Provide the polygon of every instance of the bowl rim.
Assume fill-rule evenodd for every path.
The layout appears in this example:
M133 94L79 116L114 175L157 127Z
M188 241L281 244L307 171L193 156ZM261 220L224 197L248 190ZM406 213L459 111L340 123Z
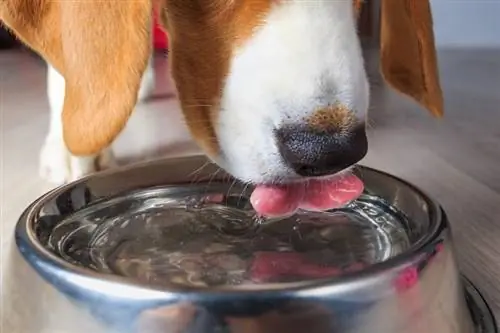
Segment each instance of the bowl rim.
M100 172L56 188L42 195L26 208L19 218L15 228L15 243L25 260L41 275L47 279L56 278L60 282L65 280L67 284L77 286L79 281L91 281L96 288L104 291L112 285L118 284L123 288L129 288L135 292L141 292L141 299L160 300L182 299L202 300L236 298L243 296L255 299L274 297L278 298L285 297L290 293L299 294L303 297L318 297L333 293L346 293L360 288L360 284L368 283L388 271L404 269L419 259L425 248L441 237L443 230L449 228L448 220L445 212L439 204L423 191L411 183L386 172L362 165L356 166L363 170L367 170L401 183L408 187L426 202L429 210L428 214L431 227L428 234L407 251L382 262L376 263L360 271L336 277L315 280L306 282L287 283L284 289L282 284L266 284L266 288L254 288L250 287L240 288L217 287L211 288L192 286L183 286L175 284L149 285L131 279L127 277L99 272L87 268L74 265L65 261L44 247L37 239L32 226L35 222L35 215L45 203L57 194L86 182L96 177L105 177L112 174L120 174L132 169L141 169L153 165L163 164L167 161L177 160L181 163L194 157L182 157L137 163Z

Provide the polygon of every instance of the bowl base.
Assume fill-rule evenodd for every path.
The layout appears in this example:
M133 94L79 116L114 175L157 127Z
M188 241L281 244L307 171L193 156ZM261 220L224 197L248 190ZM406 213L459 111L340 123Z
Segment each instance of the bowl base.
M466 301L471 314L474 324L476 328L476 333L498 333L497 325L493 314L491 310L485 300L482 296L477 288L467 279L463 277L463 285L464 283Z

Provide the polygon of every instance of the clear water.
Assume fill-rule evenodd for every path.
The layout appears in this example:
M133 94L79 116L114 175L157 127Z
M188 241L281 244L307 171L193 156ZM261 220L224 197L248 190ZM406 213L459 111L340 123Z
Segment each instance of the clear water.
M269 283L301 282L333 277L354 272L367 266L389 259L412 246L407 233L405 217L377 198L365 195L341 210L319 213L301 211L292 216L278 219L264 219L256 217L245 195L232 196L216 192L206 195L198 195L155 190L115 199L88 207L61 222L54 228L49 241L52 250L71 263L105 273L119 275L150 285L177 284L187 286L221 286L237 288L243 286L263 287Z

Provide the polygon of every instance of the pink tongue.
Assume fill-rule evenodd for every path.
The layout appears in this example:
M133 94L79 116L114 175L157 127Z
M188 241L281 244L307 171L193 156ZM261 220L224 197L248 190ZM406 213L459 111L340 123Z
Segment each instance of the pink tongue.
M258 214L265 216L279 216L291 214L296 210L300 208L308 210L322 211L331 209L338 208L357 198L362 192L364 187L362 181L354 175L349 175L329 180L311 180L306 184L295 184L283 186L261 185L257 186L251 196L251 203Z

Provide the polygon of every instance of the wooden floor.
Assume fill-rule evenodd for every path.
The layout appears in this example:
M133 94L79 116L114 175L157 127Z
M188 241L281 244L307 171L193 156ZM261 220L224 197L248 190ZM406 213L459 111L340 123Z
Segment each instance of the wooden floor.
M379 79L374 78L373 99L371 114L371 149L364 164L393 173L417 185L433 196L445 207L452 224L456 247L463 273L478 286L500 319L500 50L448 51L440 52L442 80L446 96L446 117L439 121L433 119L409 101L384 88ZM17 217L28 204L50 187L38 178L37 169L38 154L48 123L48 107L45 94L45 70L43 64L27 53L0 53L0 147L1 189L0 232L4 260ZM116 145L116 151L119 157L128 161L197 151L189 139L181 118L177 104L174 100L158 98L140 107ZM158 82L158 96L166 96L172 89L166 78ZM167 72L165 59L158 59L158 72Z

